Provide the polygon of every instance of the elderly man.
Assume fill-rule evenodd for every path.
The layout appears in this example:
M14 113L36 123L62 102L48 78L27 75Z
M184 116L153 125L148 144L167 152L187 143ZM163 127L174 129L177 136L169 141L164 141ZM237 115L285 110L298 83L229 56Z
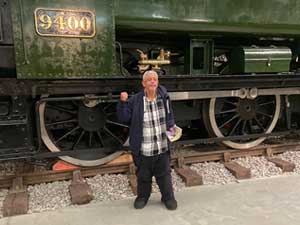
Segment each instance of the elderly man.
M154 175L162 196L161 200L169 210L175 210L177 207L177 202L175 199L172 185L170 163L170 154L169 143L167 138L166 131L174 129L174 119L169 97L165 88L158 84L158 74L154 71L146 71L143 76L142 84L144 89L133 96L128 100L128 93L123 91L120 95L120 100L117 109L118 117L121 122L129 124L130 128L129 140L134 162L137 168L138 188L138 192L137 197L134 202L134 208L139 209L144 208L150 196L152 187L152 178Z

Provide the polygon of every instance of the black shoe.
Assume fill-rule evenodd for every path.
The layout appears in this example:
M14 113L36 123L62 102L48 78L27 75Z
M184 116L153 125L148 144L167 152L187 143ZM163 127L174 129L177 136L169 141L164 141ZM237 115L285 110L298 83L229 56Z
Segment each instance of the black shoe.
M144 208L147 203L147 201L145 199L141 198L139 198L137 197L134 202L134 208L136 209L140 209Z
M169 210L176 210L177 208L177 201L174 199L170 199L172 200L163 201L163 203L164 203L166 208Z

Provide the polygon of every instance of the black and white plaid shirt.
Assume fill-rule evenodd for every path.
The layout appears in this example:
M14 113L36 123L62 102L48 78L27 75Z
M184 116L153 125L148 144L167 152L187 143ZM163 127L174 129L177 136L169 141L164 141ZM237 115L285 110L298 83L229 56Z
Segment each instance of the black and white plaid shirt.
M160 154L167 151L168 146L166 132L166 119L165 110L162 97L158 95L157 98L150 102L144 95L144 110L143 133L143 139L141 149L141 154L145 156L151 156Z

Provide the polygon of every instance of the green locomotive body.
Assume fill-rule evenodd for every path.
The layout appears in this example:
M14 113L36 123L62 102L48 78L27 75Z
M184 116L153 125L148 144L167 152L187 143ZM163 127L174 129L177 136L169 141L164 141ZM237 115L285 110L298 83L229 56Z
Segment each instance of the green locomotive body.
M177 123L186 129L198 130L201 139L201 124L205 125L208 136L229 137L223 143L232 148L250 148L259 144L280 125L279 129L297 127L299 122L293 119L298 112L297 106L300 84L299 64L298 59L300 52L300 3L296 0L189 0L185 1L173 0L87 0L81 1L67 0L37 1L27 0L0 0L0 95L0 159L27 157L36 157L46 149L55 152L65 160L78 165L91 166L102 164L117 156L121 147L126 140L128 125L118 123L115 117L114 111L119 92L125 90L133 94L139 90L141 73L150 69L157 71L163 84L171 91ZM240 140L230 140L232 136L240 136Z
M188 34L204 32L214 34L218 33L223 35L238 34L251 34L255 36L269 35L278 37L286 35L290 37L296 35L300 34L298 29L299 23L298 24L300 5L296 0L277 1L257 0L245 0L241 1L233 0L226 0L221 2L217 0L188 0L184 2L179 0L158 1L127 1L117 0L115 3L116 11L115 15L116 21L116 26L120 29L140 30L161 31L175 31Z
M259 44L258 38L280 38L285 39L296 38L300 33L297 21L300 4L296 1L226 1L190 0L185 2L173 0L169 1L88 1L53 1L48 2L38 1L11 1L11 11L13 28L14 48L16 59L17 78L24 79L90 79L114 76L120 74L116 61L115 41L124 38L129 38L134 41L144 41L149 44L156 39L171 39L175 46L181 44L182 51L190 48L190 40L195 39L201 44L203 39L212 41L221 39L244 38L248 40L253 39L254 44ZM79 35L88 29L93 30L93 35ZM86 17L85 11L90 11L90 17ZM202 73L213 73L208 70ZM214 49L208 49L214 54ZM214 48L210 44L208 48ZM186 60L186 64L192 63ZM262 45L266 44L261 41Z

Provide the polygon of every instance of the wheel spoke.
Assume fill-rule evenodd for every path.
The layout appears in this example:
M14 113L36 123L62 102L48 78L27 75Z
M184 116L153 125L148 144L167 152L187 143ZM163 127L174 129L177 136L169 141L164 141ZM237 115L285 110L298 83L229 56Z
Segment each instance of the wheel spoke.
M234 134L234 132L242 120L241 118L240 118L230 132L229 135L230 136Z
M263 106L271 104L275 104L275 102L273 101L268 101L270 102L266 102L258 104L260 107Z
M67 109L63 107L55 105L47 104L47 107L58 110L59 111L65 112L70 114L75 115L77 114L77 112L73 110Z
M100 131L97 131L97 134L99 138L100 142L100 143L102 146L103 148L104 146L104 142L102 137Z
M265 129L263 125L261 123L257 117L254 118L254 119L259 127L264 131L265 131Z
M260 111L256 111L257 114L260 114L270 118L271 120L273 117L273 116L266 113Z
M243 135L248 133L245 132L246 125L248 120L244 120L243 122L242 129L242 133Z
M77 109L79 104L78 101L72 100L71 102L73 106Z
M227 100L224 100L224 104L225 103L232 105L236 107L237 105L238 104Z
M105 111L113 105L113 104L114 103L110 103L103 108L104 112L107 112Z
M223 128L225 125L229 123L235 119L240 115L237 114L235 115L225 122L220 126L219 127L219 128Z
M65 134L57 140L54 142L57 143L65 138L69 135L71 134L80 128L80 126L78 126L74 128L70 131Z
M107 123L112 124L123 127L128 128L130 127L124 124L119 123L114 121L108 120L106 120Z
M116 114L115 112L108 112L110 113L106 113L107 118L108 117Z
M88 147L92 147L92 142L93 132L90 131L89 134L89 138Z
M78 144L81 140L83 136L85 133L85 132L83 129L79 137L73 145L71 149L73 150Z
M116 139L119 143L123 144L122 140L121 140L117 137L108 129L106 128L108 127L104 127L104 130L111 136Z
M253 130L253 126L252 119L248 120L249 122L248 121L249 129L249 130L251 134L254 133Z
M230 113L237 112L237 108L233 109L217 112L216 114L225 114Z
M50 126L62 124L69 123L78 122L78 120L76 119L71 119L69 120L59 121L51 123L46 124L46 126Z

